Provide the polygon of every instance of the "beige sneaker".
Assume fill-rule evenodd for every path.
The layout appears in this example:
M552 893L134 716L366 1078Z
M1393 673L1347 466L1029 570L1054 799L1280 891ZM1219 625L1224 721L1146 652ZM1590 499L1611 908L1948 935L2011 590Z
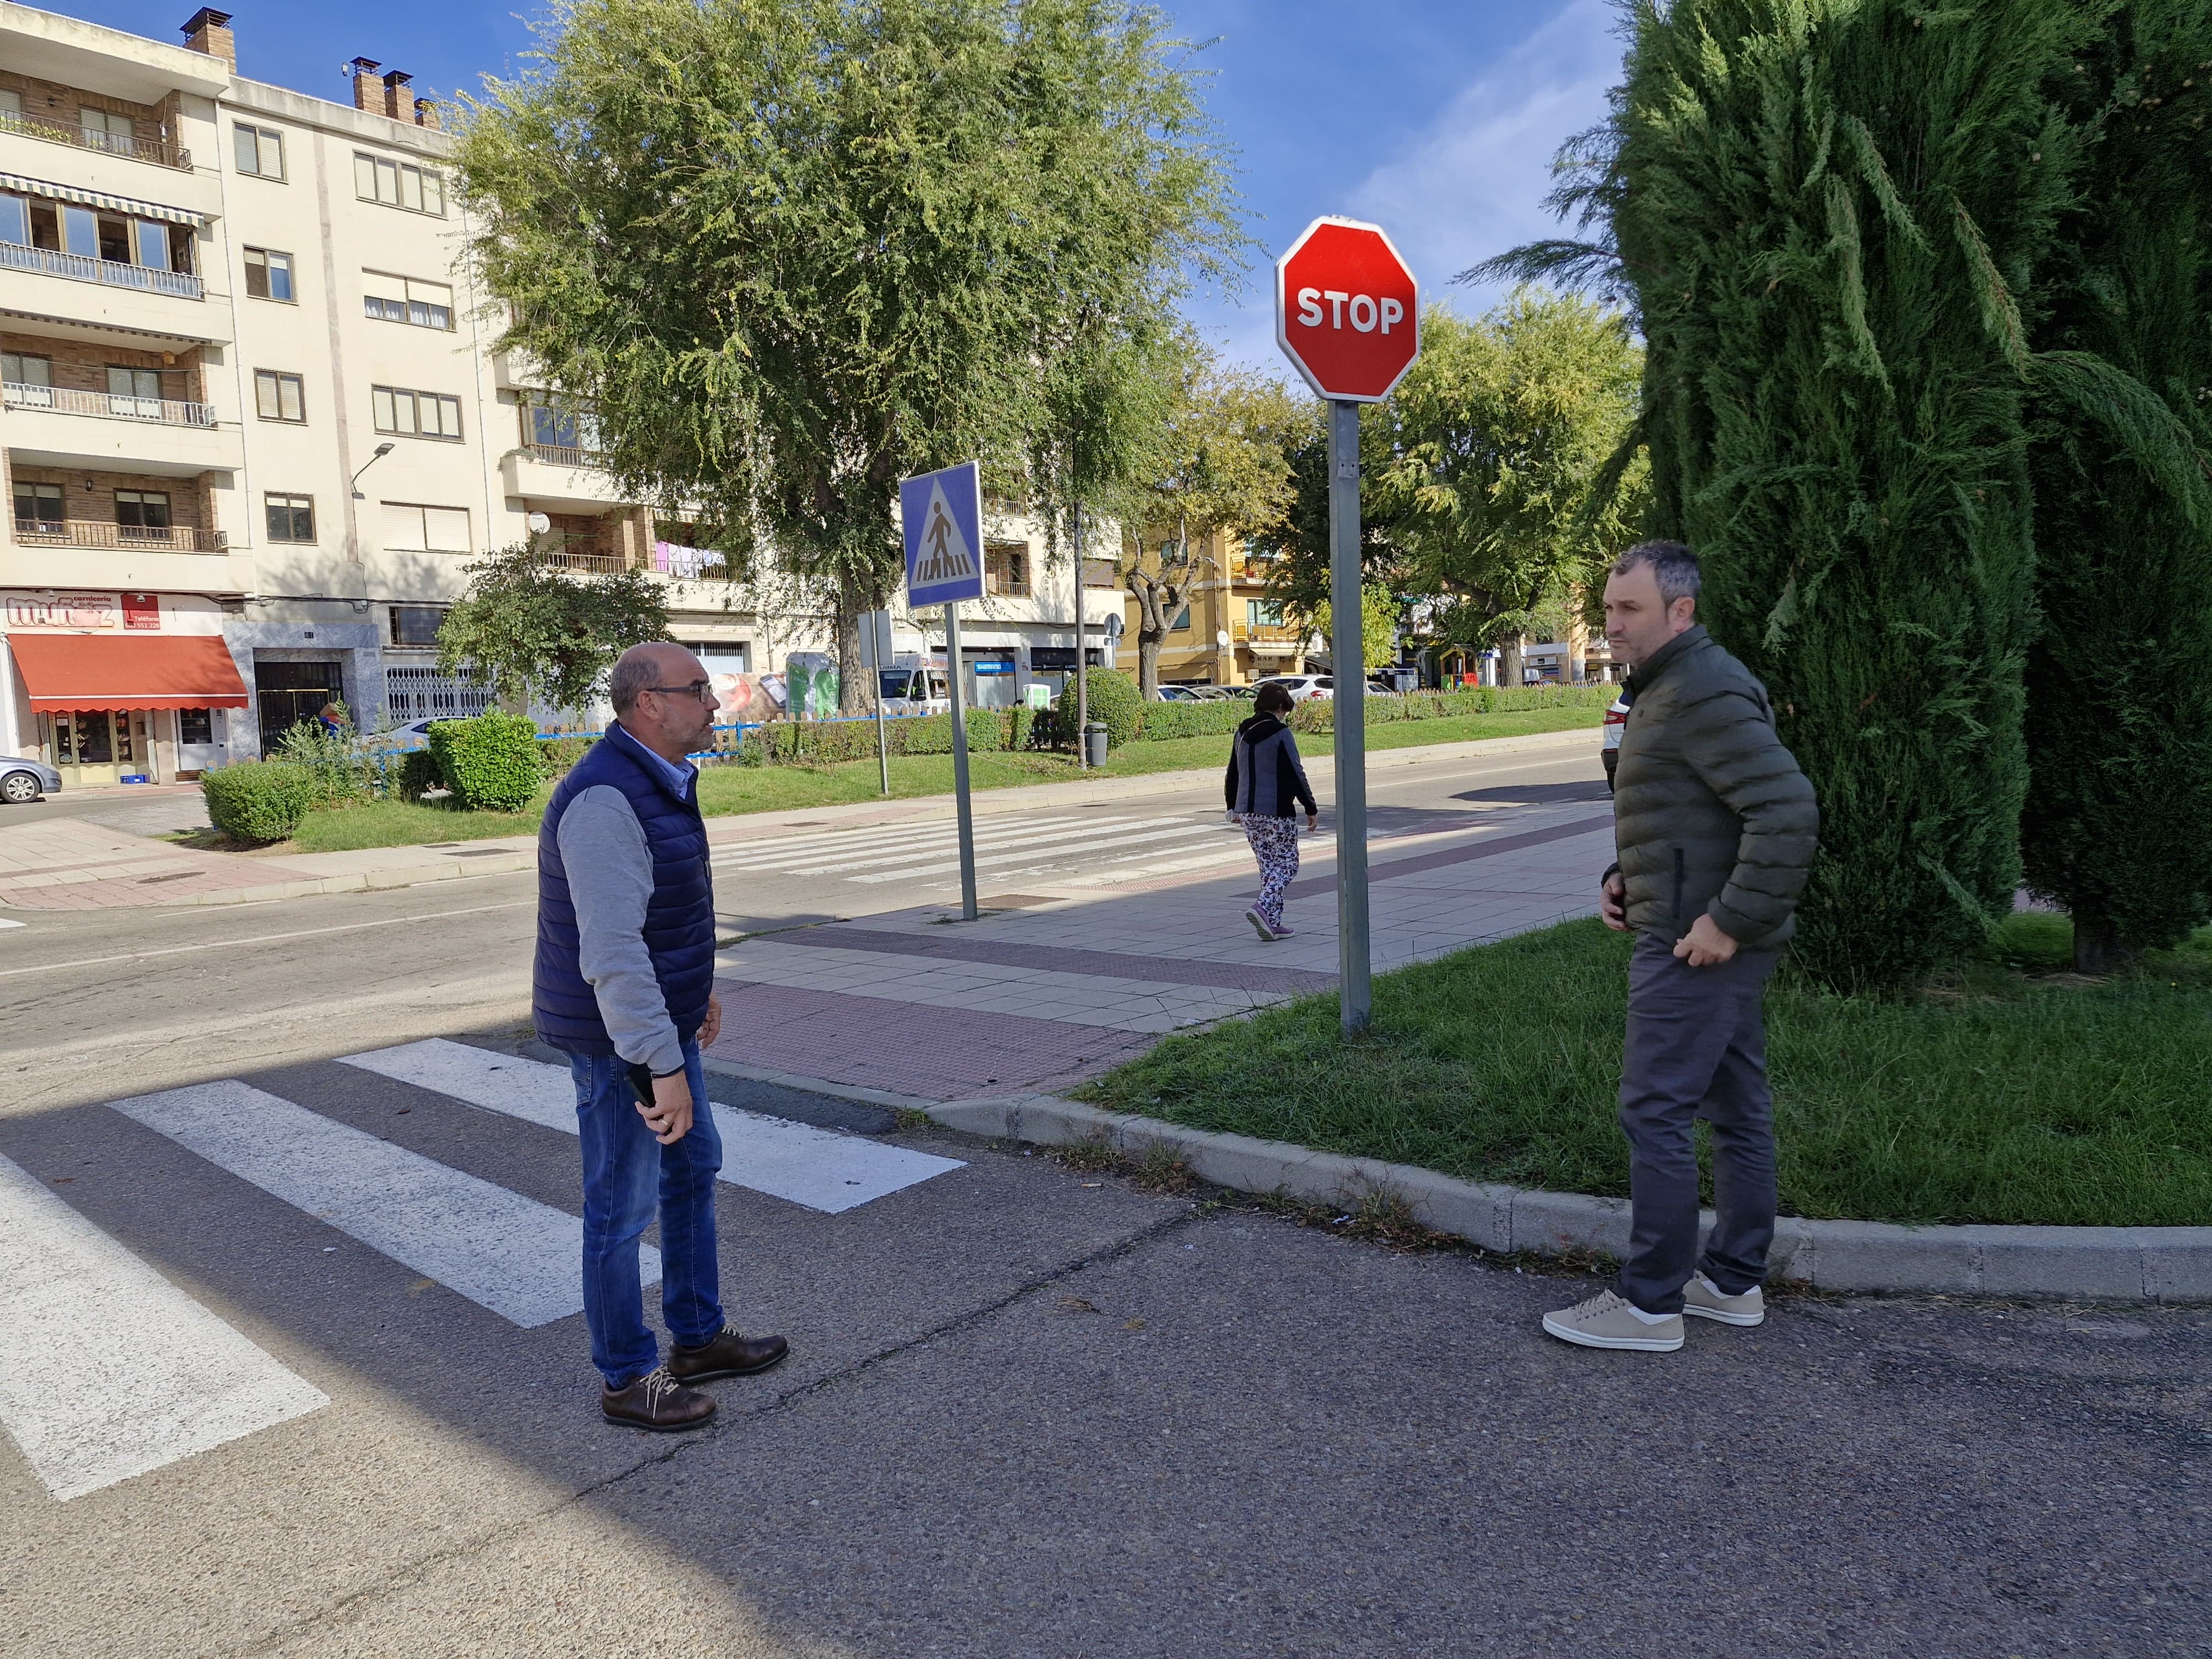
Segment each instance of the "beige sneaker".
M1684 1287L1684 1313L1736 1327L1756 1327L1765 1319L1762 1289L1755 1285L1741 1295L1730 1296L1722 1291L1705 1274L1698 1271Z
M1656 1323L1645 1322L1630 1304L1609 1289L1571 1308L1547 1314L1542 1322L1545 1331L1570 1343L1601 1348L1662 1352L1678 1351L1684 1344L1684 1324L1679 1314Z

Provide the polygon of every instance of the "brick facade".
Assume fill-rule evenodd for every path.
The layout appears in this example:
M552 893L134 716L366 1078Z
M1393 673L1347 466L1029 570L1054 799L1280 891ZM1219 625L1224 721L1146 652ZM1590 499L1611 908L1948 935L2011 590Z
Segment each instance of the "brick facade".
M0 350L46 357L52 361L52 384L55 387L102 393L109 391L106 371L111 366L155 370L161 374L161 396L167 400L208 403L199 347L179 353L167 353L0 331Z
M69 521L113 525L117 520L113 492L119 489L162 492L169 497L171 525L196 531L210 529L214 524L207 486L199 477L135 474L79 468L67 469L19 463L9 468L12 482L58 483L64 487L64 514Z
M163 107L137 104L107 94L90 92L0 69L0 87L21 94L25 116L74 127L78 124L80 107L92 107L131 118L134 139L148 142L166 142L174 137ZM172 94L169 100L173 105L178 94Z

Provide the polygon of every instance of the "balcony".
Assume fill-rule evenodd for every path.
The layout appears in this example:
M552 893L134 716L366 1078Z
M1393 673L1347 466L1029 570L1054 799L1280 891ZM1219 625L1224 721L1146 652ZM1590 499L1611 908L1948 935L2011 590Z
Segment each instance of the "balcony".
M543 539L532 552L537 562L551 568L584 574L615 574L626 568L622 554L605 542L580 536L562 537L556 533Z
M151 140L99 131L40 113L0 112L0 131L134 159L185 172L191 171L190 151L165 139Z
M604 465L599 453L580 447L531 442L524 446L533 459L546 465L570 469L600 469Z
M132 550L163 550L191 553L221 553L228 550L228 535L222 532L206 532L186 526L145 527L88 520L57 521L15 519L15 540L19 548L63 547Z
M598 453L582 447L532 443L521 444L501 457L501 466L504 492L550 510L598 514L610 506L623 505L610 475L601 470Z
M198 301L204 297L204 284L198 276L9 242L0 242L0 268L33 271L118 288Z
M1237 623L1232 627L1233 643L1246 647L1256 656L1292 656L1303 652L1310 636L1309 630L1290 626Z
M212 428L216 423L213 407L207 404L106 393L15 382L0 383L0 401L8 407L198 428Z

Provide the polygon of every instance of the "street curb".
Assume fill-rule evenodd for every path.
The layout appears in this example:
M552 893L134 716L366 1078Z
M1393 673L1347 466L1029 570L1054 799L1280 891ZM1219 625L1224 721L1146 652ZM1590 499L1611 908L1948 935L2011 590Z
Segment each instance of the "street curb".
M1159 1145L1172 1148L1200 1179L1235 1190L1352 1208L1372 1194L1394 1198L1420 1224L1498 1254L1625 1256L1630 1236L1628 1200L1473 1182L1414 1166L1352 1158L1242 1135L1203 1131L1034 1093L924 1105L939 1125L981 1136L1054 1146L1097 1139L1133 1154ZM1925 1226L1783 1217L1771 1255L1771 1274L1821 1291L1957 1295L2012 1299L2171 1303L2212 1302L2212 1227Z
M179 895L160 900L154 908L238 905L306 896L399 888L446 880L529 871L536 868L535 854L519 854L508 857L477 860L464 866L452 860L320 877L304 877L291 880L198 894Z

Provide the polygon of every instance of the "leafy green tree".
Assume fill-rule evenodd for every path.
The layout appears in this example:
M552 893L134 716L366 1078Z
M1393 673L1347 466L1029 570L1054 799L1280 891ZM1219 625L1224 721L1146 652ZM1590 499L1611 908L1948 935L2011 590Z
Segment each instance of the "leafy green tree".
M632 645L666 638L669 623L663 586L641 570L579 577L548 566L527 545L513 547L471 562L467 591L444 618L436 637L441 670L489 685L502 702L520 711L534 701L554 708L582 709L598 694L616 659Z
M1387 589L1370 583L1360 589L1363 662L1355 665L1334 663L1334 625L1332 604L1324 599L1312 613L1312 625L1331 645L1333 672L1346 676L1395 662L1397 630L1402 606Z
M1121 519L1124 540L1121 574L1138 606L1139 684L1146 702L1158 698L1158 653L1174 620L1200 582L1221 577L1212 559L1192 552L1193 538L1202 544L1220 533L1264 534L1278 523L1293 498L1289 453L1316 420L1314 400L1294 394L1280 380L1225 365L1205 345L1186 337L1181 354L1162 365L1171 378L1161 399L1162 416L1148 447L1133 458L1130 478L1111 498Z
M847 661L857 648L857 615L884 601L902 565L892 510L899 477L971 457L982 459L995 494L1087 500L1124 468L1152 416L1152 372L1185 283L1224 276L1242 252L1224 155L1158 10L1087 0L574 0L556 14L532 74L489 83L461 120L459 177L474 215L473 255L485 288L507 307L503 348L525 353L557 387L593 402L609 465L625 489L714 524L739 571L761 544L827 593Z
M2037 599L2042 624L2027 655L2026 731L2031 777L2021 829L2027 881L2072 913L2076 969L2108 973L2143 949L2173 945L2206 918L2212 877L2212 518L2204 483L2212 432L2205 400L2212 383L2212 210L2203 181L2212 175L2211 10L2198 0L2133 0L2073 76L2074 111L2097 135L2051 283L2051 308L2038 342L2056 351L2091 354L2152 387L2167 422L2163 465L2145 466L2103 426L2071 404L2046 399L2031 457L2036 492Z
M1608 128L1578 148L1583 170L1565 196L1601 239L1527 249L1510 263L1522 273L1599 274L1632 298L1647 352L1643 428L1650 453L1655 526L1697 548L1708 572L1702 616L1771 690L1784 738L1813 776L1823 814L1822 848L1803 905L1799 956L1833 984L1907 985L1967 948L2009 907L2021 875L2017 828L2027 784L2022 666L2031 630L2033 557L2026 434L2039 278L2076 185L2085 134L2061 91L2111 8L2107 0L1996 0L1942 9L1893 0L1632 0L1627 74Z

